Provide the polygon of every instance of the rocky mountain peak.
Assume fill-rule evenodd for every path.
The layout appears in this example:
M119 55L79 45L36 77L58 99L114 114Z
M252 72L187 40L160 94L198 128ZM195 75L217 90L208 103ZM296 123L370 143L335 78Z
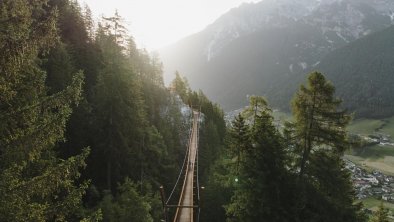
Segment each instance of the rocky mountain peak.
M238 38L260 30L276 28L285 28L290 25L289 21L303 23L316 27L319 27L321 32L327 36L326 41L332 45L334 42L346 43L355 40L372 32L389 26L394 23L394 1L384 0L264 0L258 3L244 4L237 8L231 10L220 18L207 28L210 34L210 41L206 46L204 51L207 61L217 56L226 45Z

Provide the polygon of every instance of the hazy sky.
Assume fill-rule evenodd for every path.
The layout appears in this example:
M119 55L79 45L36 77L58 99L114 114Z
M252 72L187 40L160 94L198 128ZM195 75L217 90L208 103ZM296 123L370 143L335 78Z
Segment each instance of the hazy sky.
M139 47L145 47L150 50L156 49L172 43L188 35L192 34L201 30L230 9L238 6L244 2L257 2L260 0L78 0L79 2L88 4L96 17L102 14L107 16L112 15L116 8L122 17L127 21L130 33L133 35Z

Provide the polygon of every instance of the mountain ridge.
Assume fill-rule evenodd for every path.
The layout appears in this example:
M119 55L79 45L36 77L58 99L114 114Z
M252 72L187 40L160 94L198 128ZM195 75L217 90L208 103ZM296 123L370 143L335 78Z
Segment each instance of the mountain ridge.
M315 68L327 54L359 38L384 29L393 24L394 14L394 2L383 0L328 0L324 1L314 0L298 0L294 1L284 0L267 0L257 3L244 4L223 15L201 32L190 36L171 46L159 51L164 63L167 76L177 70L188 78L192 88L202 88L210 98L219 103L227 110L235 109L243 106L248 101L244 98L250 94L265 95L275 106L279 104L272 97L276 95L275 90L280 90L280 83L289 78L303 76L306 71Z

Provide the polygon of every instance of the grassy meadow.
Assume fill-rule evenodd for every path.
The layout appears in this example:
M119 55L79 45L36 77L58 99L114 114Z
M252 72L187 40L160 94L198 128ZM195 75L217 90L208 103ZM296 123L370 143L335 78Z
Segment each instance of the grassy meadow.
M394 175L394 146L386 145L373 145L364 147L351 150L344 156L353 162L360 165L367 170L371 170L375 169L387 174ZM394 117L380 120L370 119L362 119L354 120L348 128L349 132L355 134L363 135L364 136L382 134L387 136L392 141L394 141Z
M379 145L373 145L355 149L348 151L345 157L368 171L378 170L388 175L394 176L394 146L386 145L385 146ZM352 122L348 129L350 133L366 136L371 135L382 134L387 135L391 142L394 142L394 117L380 120L368 119L359 119ZM361 200L363 201L364 207L373 211L376 211L382 200L372 197ZM383 201L384 206L390 210L389 215L394 215L394 204ZM390 218L390 221L394 222L394 219Z
M365 208L370 210L372 211L376 211L381 203L383 203L383 206L389 210L389 215L394 215L394 204L374 198L375 197L372 197L364 199L362 201ZM392 217L388 219L390 222L394 222L394 220Z

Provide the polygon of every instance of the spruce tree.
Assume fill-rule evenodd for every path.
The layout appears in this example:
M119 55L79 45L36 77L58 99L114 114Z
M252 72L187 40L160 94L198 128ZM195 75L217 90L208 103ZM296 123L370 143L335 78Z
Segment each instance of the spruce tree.
M309 168L306 169L306 174L311 178L308 182L314 186L306 189L307 191L316 190L309 193L317 192L314 195L306 194L306 210L303 214L311 209L315 209L312 214L317 214L314 216L320 218L320 221L331 221L336 220L345 222L360 221L365 221L366 217L362 209L362 203L355 203L355 193L351 176L351 172L345 168L345 163L341 157L335 153L322 150L317 150L311 157Z
M172 81L171 86L172 90L173 90L181 97L182 101L186 102L187 104L188 100L190 88L186 79L181 77L178 71L175 74L176 76L174 80ZM189 103L188 105L190 105Z
M250 107L245 112L253 114L253 119L249 119L250 125L249 124L250 135L249 133L250 146L246 146L242 153L243 158L240 163L239 176L231 202L227 207L227 213L231 220L240 221L290 221L294 220L292 211L293 195L291 183L292 177L287 172L286 168L287 156L284 149L283 139L279 132L274 125L271 111L267 106L265 100L261 97L251 97ZM239 133L232 133L234 141L246 141L244 130L239 130L245 127L240 127L242 122L239 118L233 122L232 131ZM248 141L242 145L247 145Z
M245 122L244 118L241 114L237 114L239 115L233 120L231 128L229 130L229 140L228 144L230 151L230 155L236 158L236 163L235 172L236 176L239 172L240 163L244 161L243 160L242 156L247 149L251 146L250 131L249 127Z
M152 222L153 220L150 214L151 207L148 202L147 198L143 197L138 191L138 186L129 179L126 178L125 182L118 185L118 193L115 197L110 193L106 193L103 199L99 205L103 212L103 221L108 222L127 222L131 221L136 222Z
M99 72L93 100L93 115L95 132L96 136L93 141L94 147L91 158L89 159L92 163L88 168L89 174L101 189L106 188L114 191L117 183L127 176L134 180L140 179L141 165L143 161L143 150L145 141L144 132L147 126L145 109L138 79L124 53L124 48L120 45L121 39L125 38L120 30L122 26L119 23L121 19L116 16L108 18L108 22L100 26L96 35L96 40L101 47L104 66Z
M80 206L80 202L86 185L77 186L75 181L79 176L79 169L85 166L84 160L88 153L87 149L80 155L64 160L57 157L53 146L64 139L65 124L72 111L71 106L79 102L83 78L82 72L74 75L69 86L57 93L48 95L45 83L46 73L40 69L40 57L46 53L57 41L56 23L56 11L49 9L46 0L29 1L25 0L5 0L0 2L0 18L2 22L0 28L0 187L0 221L64 221L74 217Z

